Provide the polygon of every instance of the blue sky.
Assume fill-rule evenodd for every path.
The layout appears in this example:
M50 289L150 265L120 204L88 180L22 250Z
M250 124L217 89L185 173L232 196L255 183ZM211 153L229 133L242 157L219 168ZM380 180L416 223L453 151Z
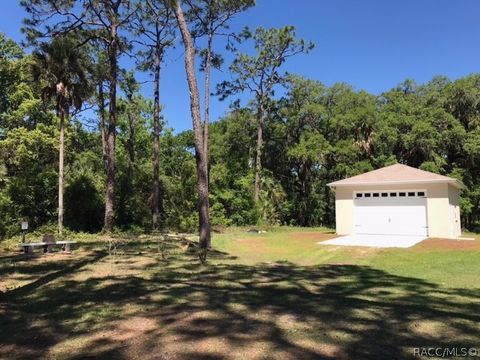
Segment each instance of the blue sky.
M336 82L346 82L358 89L364 89L375 94L388 90L407 78L412 78L421 83L427 81L436 75L445 75L452 79L480 71L480 0L399 0L395 1L377 0L257 0L257 6L234 18L231 26L232 30L250 26L277 27L287 25L295 25L298 36L312 41L317 45L309 55L300 55L289 60L284 69L330 85ZM166 63L162 75L161 99L164 106L164 114L169 126L178 131L191 129L191 122L183 59L179 50L174 50ZM0 30L15 40L22 40L21 22L25 15L17 0L1 0L0 5ZM222 102L213 97L211 112L212 121L227 113L230 100ZM213 73L213 84L229 77L227 65L222 71ZM146 97L152 95L151 84L144 84L143 91ZM229 64L231 57L227 56L225 65ZM241 98L245 101L249 98L245 95ZM127 59L122 64L130 65ZM145 76L140 76L139 80L145 80Z

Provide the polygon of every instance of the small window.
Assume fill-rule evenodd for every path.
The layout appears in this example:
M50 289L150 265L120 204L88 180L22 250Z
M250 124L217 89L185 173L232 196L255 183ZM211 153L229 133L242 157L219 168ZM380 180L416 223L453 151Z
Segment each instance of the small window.
M356 196L358 198L362 198L363 197L363 193L357 193Z
M381 197L388 197L388 193L381 193Z
M373 193L373 197L379 197L379 193Z
M423 192L417 192L417 196L422 197L423 197L425 196L425 192L421 191Z
M367 197L371 197L371 194L369 193L365 193L364 196Z
M408 192L408 196L410 197L414 197L415 196L415 192Z
M399 196L401 197L405 197L406 195L406 193L404 192L399 192Z
M390 197L396 197L397 195L397 193L395 192L391 192L390 195Z

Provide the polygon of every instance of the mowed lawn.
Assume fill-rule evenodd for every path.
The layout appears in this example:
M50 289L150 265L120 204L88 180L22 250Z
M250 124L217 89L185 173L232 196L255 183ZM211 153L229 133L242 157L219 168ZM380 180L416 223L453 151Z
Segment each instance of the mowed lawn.
M443 346L480 347L480 238L474 241L428 240L408 249L349 248L316 244L334 236L328 229L278 228L263 234L250 234L243 229L231 230L213 237L214 250L206 265L198 264L194 248L186 249L169 242L165 260L159 252L155 239L147 236L122 240L115 256L106 254L104 240L84 242L70 255L59 254L27 258L17 253L3 253L0 258L0 359L76 359L93 358L116 359L413 359L413 348Z

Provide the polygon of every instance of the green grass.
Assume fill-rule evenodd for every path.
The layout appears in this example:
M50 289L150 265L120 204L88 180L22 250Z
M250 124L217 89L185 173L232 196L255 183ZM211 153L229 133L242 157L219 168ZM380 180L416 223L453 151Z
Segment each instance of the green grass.
M104 241L86 240L72 256L59 255L28 258L10 252L0 258L0 358L19 359L78 359L82 358L127 359L261 359L270 358L293 359L359 359L412 358L413 348L421 346L458 346L477 347L480 336L480 272L478 264L480 249L478 237L470 249L450 249L440 244L402 249L379 249L320 246L317 242L332 236L330 229L272 228L263 234L248 234L245 229L237 228L213 236L214 249L206 265L198 264L194 248L183 251L173 241L166 244L169 250L165 261L158 252L154 237L125 238L116 256L106 255Z
M237 262L252 264L264 262L288 261L298 265L312 265L319 264L344 263L370 266L397 275L414 277L434 281L439 284L446 286L480 287L480 266L476 266L476 262L480 259L480 245L475 249L457 249L453 251L447 248L427 248L415 247L408 249L388 248L380 249L353 247L328 247L318 246L317 241L321 239L299 239L295 242L295 238L301 238L302 233L318 232L329 234L333 230L324 228L290 228L288 229L277 229L273 231L261 234L247 234L243 231L232 232L215 236L214 242L216 247L222 251L237 255ZM464 235L476 238L475 244L480 244L480 238L478 234L469 233ZM292 232L300 234L294 237L290 236Z

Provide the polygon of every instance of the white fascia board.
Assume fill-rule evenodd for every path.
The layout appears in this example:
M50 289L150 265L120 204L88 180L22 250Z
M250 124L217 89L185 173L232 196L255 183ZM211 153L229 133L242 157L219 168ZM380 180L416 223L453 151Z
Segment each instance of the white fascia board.
M332 187L342 187L369 186L390 185L397 185L420 184L426 184L443 183L447 183L452 185L461 190L462 186L455 180L446 179L444 180L422 180L400 181L391 181L369 182L343 183L332 182L326 185Z

